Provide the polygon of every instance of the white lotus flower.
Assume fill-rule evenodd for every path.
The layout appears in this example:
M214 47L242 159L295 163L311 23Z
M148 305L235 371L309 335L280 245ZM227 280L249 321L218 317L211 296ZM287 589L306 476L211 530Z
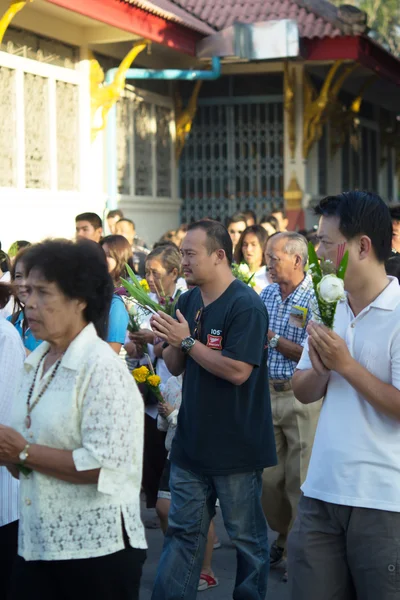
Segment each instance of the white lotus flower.
M327 303L335 303L344 298L345 297L344 290L344 284L343 280L339 278L335 275L327 275L323 277L318 285L317 289L321 299Z
M249 266L245 263L241 263L238 267L238 272L243 275L249 275L249 277L251 273L250 272Z

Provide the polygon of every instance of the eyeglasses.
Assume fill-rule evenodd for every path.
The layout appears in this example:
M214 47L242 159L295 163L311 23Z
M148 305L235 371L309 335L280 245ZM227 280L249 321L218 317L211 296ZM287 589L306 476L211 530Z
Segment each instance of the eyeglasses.
M194 322L195 325L192 336L195 340L199 340L201 335L201 320L203 312L203 308L201 308L197 311L196 316Z

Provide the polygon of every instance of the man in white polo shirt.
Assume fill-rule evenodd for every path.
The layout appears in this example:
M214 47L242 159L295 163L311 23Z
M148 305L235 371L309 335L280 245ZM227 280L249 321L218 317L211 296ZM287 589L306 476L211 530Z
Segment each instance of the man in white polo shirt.
M308 328L309 337L293 380L293 392L302 403L314 402L325 396L317 430L309 468L298 510L298 516L289 539L289 579L291 600L399 600L400 594L400 289L397 279L387 278L384 263L391 253L392 228L389 209L379 197L371 193L357 191L326 198L315 209L319 217L319 256L336 260L338 246L345 242L350 257L345 280L347 299L338 305L333 331L312 322Z

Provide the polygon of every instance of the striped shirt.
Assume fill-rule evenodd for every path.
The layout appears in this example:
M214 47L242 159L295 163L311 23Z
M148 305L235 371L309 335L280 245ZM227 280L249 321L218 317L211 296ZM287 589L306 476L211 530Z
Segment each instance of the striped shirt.
M25 358L25 351L19 335L15 328L5 318L0 318L0 423L4 425L9 425L11 414L12 403L16 394ZM19 515L18 505L19 501L18 497L19 486L19 482L13 478L5 467L0 467L0 527L4 526L18 519Z
M311 305L314 298L314 293L312 281L310 277L306 276L300 285L283 301L278 283L267 286L261 293L260 297L267 309L269 317L269 330L283 337L296 344L303 346L307 337L306 328L312 316ZM269 350L268 355L269 377L274 380L286 380L291 379L297 366L296 362L289 359L284 356L275 348Z

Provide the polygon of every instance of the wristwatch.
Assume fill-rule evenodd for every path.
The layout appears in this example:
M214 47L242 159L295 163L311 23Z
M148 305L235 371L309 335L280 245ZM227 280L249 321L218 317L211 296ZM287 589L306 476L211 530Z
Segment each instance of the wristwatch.
M196 341L196 340L189 336L182 341L181 345L181 349L184 354L189 354L189 353L193 347Z
M277 347L280 337L280 335L276 334L271 338L271 339L269 342L269 348L271 348L272 349Z
M19 460L20 460L23 465L27 459L29 455L28 451L30 447L30 444L26 444L26 445L19 455Z

